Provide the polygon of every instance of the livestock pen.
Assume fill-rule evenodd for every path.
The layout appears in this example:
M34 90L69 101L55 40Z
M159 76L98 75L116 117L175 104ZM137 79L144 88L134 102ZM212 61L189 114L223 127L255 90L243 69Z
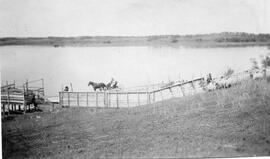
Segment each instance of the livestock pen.
M112 91L90 92L59 92L59 102L61 106L68 107L74 107L79 106L81 107L112 108L131 107L144 105L172 98L173 97L181 97L194 94L203 90L201 83L205 78L199 78L185 82L179 83L166 87L158 89L151 91Z
M110 107L114 108L127 107L131 107L144 105L169 99L175 97L182 97L199 93L206 91L213 90L208 88L208 85L203 77L182 82L178 82L168 86L158 88L153 90L148 88L155 88L152 86L162 86L161 84L153 85L137 91L134 90L130 91L114 91L92 92L59 92L59 101L60 105L65 106L71 106L100 107ZM269 70L264 71L260 70L247 70L247 71L235 73L229 76L214 78L213 81L219 85L231 84L229 85L239 84L240 82L251 78L251 74L253 79L259 78L263 78L265 76L269 76ZM214 86L214 89L217 89L217 86Z
M130 107L148 104L150 103L149 98L149 92L60 92L59 95L59 101L60 105L65 106L71 106L92 107L110 107L114 108L125 107Z
M35 95L35 102L40 104L44 102L44 97L45 93L44 88L44 83L43 79L38 79L40 80L28 81L28 80L21 86L17 86L15 82L11 84L6 83L6 85L2 86L1 87L1 98L2 112L4 116L6 113L10 114L10 111L16 112L15 111L19 112L23 110L25 113L28 105L28 109L30 110L32 102L33 95ZM39 87L37 86L29 86L29 84L35 83L38 82Z

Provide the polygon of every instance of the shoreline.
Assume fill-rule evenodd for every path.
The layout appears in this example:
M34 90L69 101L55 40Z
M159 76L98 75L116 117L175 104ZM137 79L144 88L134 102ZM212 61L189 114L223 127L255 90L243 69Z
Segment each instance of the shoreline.
M166 35L144 36L133 36L135 37L127 36L89 36L67 37L23 37L25 38L12 37L0 38L0 46L15 46L17 45L22 46L26 45L35 46L42 46L63 47L69 46L74 47L104 47L119 46L123 47L128 46L144 46L161 47L165 46L174 47L233 47L259 46L266 46L270 47L270 34L259 34L237 33L215 33L211 34L189 35L182 36L178 35Z

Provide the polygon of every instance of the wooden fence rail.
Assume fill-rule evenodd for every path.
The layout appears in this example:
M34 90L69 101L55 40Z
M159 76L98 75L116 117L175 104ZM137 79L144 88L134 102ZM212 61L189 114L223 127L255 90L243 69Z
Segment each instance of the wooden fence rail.
M32 102L33 94L37 95L35 97L37 103L43 103L44 101L45 92L44 89L44 80L43 79L32 81L30 81L31 82L35 82L40 81L42 82L42 86L40 87L29 87L29 82L29 81L27 81L21 86L16 86L15 84L15 80L13 84L8 84L8 81L7 84L5 86L1 86L1 99L2 111L4 117L6 113L6 112L10 113L10 109L12 111L20 111L23 109L25 114L27 105L28 105L28 109L30 110L30 105Z
M85 107L110 107L114 108L127 107L131 107L149 104L152 103L168 99L174 97L182 97L188 95L194 94L202 90L200 83L204 78L199 78L187 82L179 83L160 89L152 91L146 92L148 91L128 92L108 92L110 91L104 92L59 92L59 101L60 105L70 107L70 106L74 107L78 106Z
M142 105L149 104L150 100L149 99L149 93L147 92L59 92L59 103L63 106L71 106L92 107L113 107L117 108L124 107L129 107Z

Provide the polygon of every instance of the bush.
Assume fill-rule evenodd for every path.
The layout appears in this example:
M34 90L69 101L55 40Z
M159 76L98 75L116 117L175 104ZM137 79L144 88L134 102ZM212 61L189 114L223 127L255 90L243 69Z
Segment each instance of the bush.
M232 75L234 72L234 70L230 68L228 68L227 71L224 72L224 76L226 76L224 77Z

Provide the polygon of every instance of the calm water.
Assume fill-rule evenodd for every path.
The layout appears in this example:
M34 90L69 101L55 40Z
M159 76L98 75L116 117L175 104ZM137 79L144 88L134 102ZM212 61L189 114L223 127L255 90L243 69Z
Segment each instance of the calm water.
M142 85L158 83L163 81L166 82L170 80L186 79L186 80L204 75L211 72L214 76L218 76L229 67L237 71L242 71L250 68L251 65L250 58L255 58L260 60L260 55L265 55L270 52L267 47L248 47L226 48L197 48L147 47L66 47L61 48L33 46L7 46L5 47L0 47L1 69L1 78L2 82L7 81L15 81L19 84L25 81L25 79L35 79L44 78L45 82L45 90L48 95L57 95L59 90L64 86L72 83L74 91L88 91L93 90L87 84L89 80L100 82L109 82L112 77L119 82L120 86L125 87L130 87Z

